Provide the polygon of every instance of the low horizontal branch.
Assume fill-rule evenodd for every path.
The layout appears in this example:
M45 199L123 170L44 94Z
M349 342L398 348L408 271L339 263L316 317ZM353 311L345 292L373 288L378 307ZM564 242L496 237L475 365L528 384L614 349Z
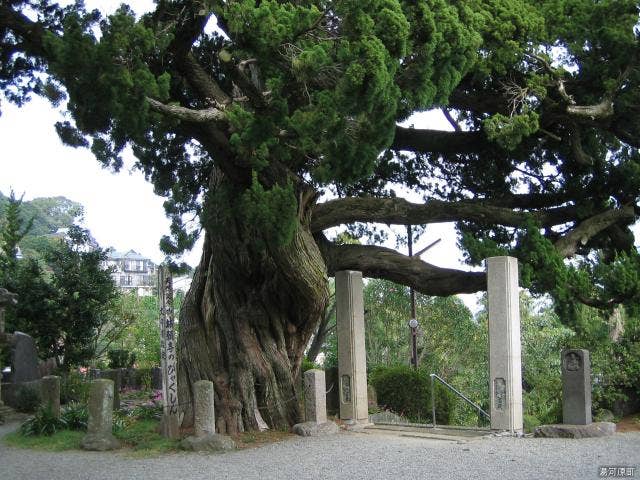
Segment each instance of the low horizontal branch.
M397 126L394 140L391 148L395 150L405 150L417 152L431 152L445 154L457 154L472 153L490 147L491 145L482 132L453 131L446 131L408 128Z
M416 258L403 255L394 250L384 247L361 245L335 245L325 241L321 248L330 276L341 270L354 270L361 271L365 277L389 280L399 284L409 286L426 295L446 296L461 293L473 293L486 290L486 274L482 272L471 272L438 267Z
M311 230L316 232L342 224L361 222L393 224L421 224L438 223L465 220L485 223L489 222L509 226L524 226L531 218L545 227L570 221L575 215L575 208L570 206L553 208L542 211L529 212L494 206L474 200L455 202L448 202L437 200L430 200L423 204L412 203L400 198L351 197L333 200L316 205L312 213Z

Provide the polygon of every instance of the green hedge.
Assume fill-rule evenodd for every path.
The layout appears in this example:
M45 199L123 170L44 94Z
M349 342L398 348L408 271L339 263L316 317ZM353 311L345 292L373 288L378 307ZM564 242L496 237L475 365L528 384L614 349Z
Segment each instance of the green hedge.
M369 382L376 390L378 405L390 410L407 418L412 421L423 423L430 422L432 417L431 406L431 390L429 374L426 370L417 369L404 365L388 367L375 367L369 376ZM452 395L440 385L436 384L435 390L436 420L438 424L449 424L451 420L453 399Z

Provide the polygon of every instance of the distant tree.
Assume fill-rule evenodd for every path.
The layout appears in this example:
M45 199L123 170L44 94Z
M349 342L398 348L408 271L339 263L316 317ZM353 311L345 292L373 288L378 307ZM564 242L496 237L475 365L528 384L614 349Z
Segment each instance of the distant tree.
M62 196L48 197L36 198L30 201L19 200L19 220L26 226L31 225L20 239L17 244L26 258L37 258L42 259L47 249L53 245L59 239L53 235L60 229L66 229L79 223L83 219L84 209L82 205ZM15 196L12 191L7 198L0 193L0 224L14 214L10 212L16 208L11 203L16 201Z
M33 218L25 222L21 215L22 197L18 200L12 190L7 201L3 217L0 217L0 281L7 281L7 277L15 274L17 256L18 252L18 245L23 238L27 235L32 228L33 224Z
M46 256L48 266L51 270L51 285L56 293L55 302L56 306L58 334L57 342L49 346L49 351L57 357L63 357L65 366L80 365L91 359L95 355L93 339L97 336L97 329L109 320L107 314L110 305L119 295L109 271L102 267L107 255L105 250L98 248L89 248L90 237L88 232L78 227L71 227L67 239L61 242L58 247L50 250Z

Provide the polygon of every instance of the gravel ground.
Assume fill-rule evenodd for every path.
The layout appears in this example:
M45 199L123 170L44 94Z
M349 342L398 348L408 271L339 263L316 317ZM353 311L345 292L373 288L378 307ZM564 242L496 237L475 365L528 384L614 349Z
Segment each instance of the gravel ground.
M181 453L146 459L132 459L121 453L71 452L47 452L10 448L0 441L0 480L26 479L61 480L89 479L112 480L145 479L301 479L494 479L599 479L599 466L636 466L634 478L640 478L640 432L620 433L612 437L576 440L497 437L458 443L375 434L349 433L344 432L330 437L296 438L258 448L225 454ZM15 428L17 424L0 426L0 437Z

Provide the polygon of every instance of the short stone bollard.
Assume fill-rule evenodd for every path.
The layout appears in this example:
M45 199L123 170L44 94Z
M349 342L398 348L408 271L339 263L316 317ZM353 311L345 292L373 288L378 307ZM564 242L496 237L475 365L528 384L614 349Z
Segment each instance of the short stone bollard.
M333 434L339 432L339 427L333 422L327 421L326 407L325 378L325 372L322 370L312 369L306 371L304 375L305 415L306 422L294 425L293 432L302 436L312 436Z
M122 369L109 369L107 370L102 370L100 373L100 378L112 380L114 383L113 401L115 410L120 408L120 390L122 387Z
M205 380L201 380L194 383L194 435L186 438L181 443L182 449L197 451L223 451L235 449L235 444L229 437L215 433L215 420L214 395L213 382Z
M41 379L41 395L42 405L46 408L50 408L51 411L56 418L60 417L60 376L46 376Z
M113 409L114 381L106 379L99 379L91 382L88 407L89 415L87 433L81 442L81 447L86 450L102 451L116 449L120 447L120 442L112 435L113 421Z

